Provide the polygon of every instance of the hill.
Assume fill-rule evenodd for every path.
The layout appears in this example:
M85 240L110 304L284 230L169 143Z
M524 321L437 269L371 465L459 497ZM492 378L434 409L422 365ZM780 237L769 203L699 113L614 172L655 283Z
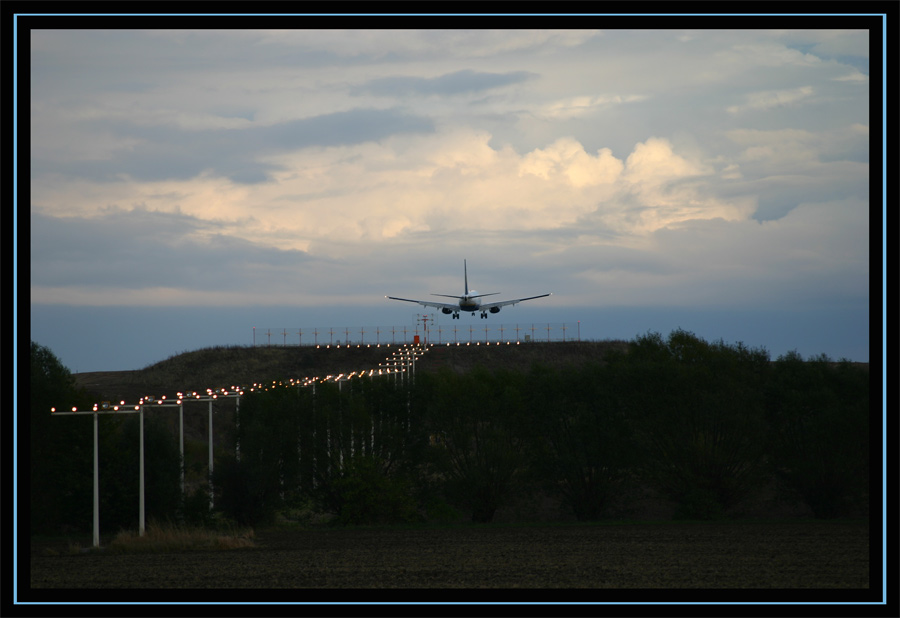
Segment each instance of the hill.
M379 368L379 363L384 363L400 345L375 346L213 347L179 354L140 370L75 373L74 377L77 385L103 400L135 402L142 396L171 396L180 391L197 391L281 380L324 376ZM600 359L611 350L626 350L629 343L622 341L585 342L533 342L525 344L436 345L427 347L426 352L417 363L416 371L435 371L445 367L457 372L465 372L477 366L517 369L526 369L537 363L553 366L566 366Z

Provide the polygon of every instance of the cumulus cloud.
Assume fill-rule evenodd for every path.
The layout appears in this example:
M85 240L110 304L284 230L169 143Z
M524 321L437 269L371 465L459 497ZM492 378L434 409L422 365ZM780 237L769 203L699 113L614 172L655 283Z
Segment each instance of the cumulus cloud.
M273 259L310 254L337 259L348 253L345 243L411 242L425 234L469 233L477 231L542 233L580 225L582 235L634 238L693 219L747 219L753 211L753 202L745 197L720 198L709 189L714 167L693 157L676 153L669 141L656 137L637 144L624 163L605 148L590 155L576 139L564 138L521 155L510 147L492 148L490 133L462 130L427 136L396 136L384 141L340 146L303 148L266 158L263 163L272 170L270 182L250 186L212 174L131 184L127 193L120 184L112 184L104 202L96 200L96 188L86 195L68 194L65 208L54 207L62 195L48 186L37 190L41 213L38 228L57 222L56 231L70 225L75 237L85 236L88 224L97 227L97 236L112 236L114 225L122 225L117 238L136 238L142 246L141 226L156 231L158 246L169 246L176 239L206 237L191 247L209 257L208 262L231 268L231 263L216 253L230 237L238 244L228 247L237 255L247 254L249 262L267 262L260 249L271 246ZM123 270L136 266L125 260ZM41 235L40 244L53 242ZM186 255L177 261L192 262Z
M619 178L624 167L623 163L614 157L608 148L599 150L596 156L589 155L580 143L572 138L561 138L544 149L536 149L523 157L520 166L520 175L530 174L546 180L563 176L569 184L580 188L588 185L611 184Z

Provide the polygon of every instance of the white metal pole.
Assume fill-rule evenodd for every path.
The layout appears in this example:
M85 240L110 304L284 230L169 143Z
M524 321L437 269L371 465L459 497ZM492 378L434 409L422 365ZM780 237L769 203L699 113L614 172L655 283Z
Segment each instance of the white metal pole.
M213 499L213 488L212 484L213 466L213 403L211 398L208 403L209 419L209 436L208 459L209 489L209 508L211 512L214 508Z
M180 480L182 497L184 497L185 470L184 449L183 413L183 404L179 405L180 447L180 455L181 459L180 472Z
M94 458L93 463L94 467L93 474L93 547L99 547L99 473L98 450L98 414L95 410L94 415Z
M145 488L144 481L144 409L142 405L140 408L140 468L139 491L139 535L142 536L145 534L145 497L144 492Z

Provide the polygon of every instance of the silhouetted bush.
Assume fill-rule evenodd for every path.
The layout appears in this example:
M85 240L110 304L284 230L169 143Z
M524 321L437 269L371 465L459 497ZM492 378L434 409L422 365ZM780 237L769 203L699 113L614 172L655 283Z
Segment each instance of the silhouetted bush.
M401 476L388 474L376 459L365 457L355 457L351 461L345 462L339 477L331 482L327 510L335 514L335 518L332 523L341 525L401 524L417 522L421 520L414 497L415 491L410 481Z
M773 472L791 494L801 498L818 518L832 518L850 514L867 512L869 473L869 403L868 372L855 367L848 362L834 363L824 355L805 362L795 351L778 358L774 366L772 378L767 386L768 416L773 429L769 443L770 460Z
M703 518L718 517L736 507L754 491L760 488L764 479L764 460L767 431L764 414L763 387L769 360L766 351L747 349L740 344L708 343L688 332L678 330L672 332L667 340L653 333L636 339L630 351L612 363L612 378L618 385L618 404L634 428L641 459L637 469L641 477L678 505L677 512L680 517Z

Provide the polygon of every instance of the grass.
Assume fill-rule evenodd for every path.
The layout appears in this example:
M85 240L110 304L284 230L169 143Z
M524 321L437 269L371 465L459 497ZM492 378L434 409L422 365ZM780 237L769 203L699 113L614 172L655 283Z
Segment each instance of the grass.
M254 547L255 533L253 529L240 529L234 528L224 531L197 527L183 526L167 523L150 522L141 536L136 530L124 530L119 532L106 548L108 552L124 554L147 553L168 553L175 552L243 549ZM72 554L87 551L79 546L70 544L68 553Z

